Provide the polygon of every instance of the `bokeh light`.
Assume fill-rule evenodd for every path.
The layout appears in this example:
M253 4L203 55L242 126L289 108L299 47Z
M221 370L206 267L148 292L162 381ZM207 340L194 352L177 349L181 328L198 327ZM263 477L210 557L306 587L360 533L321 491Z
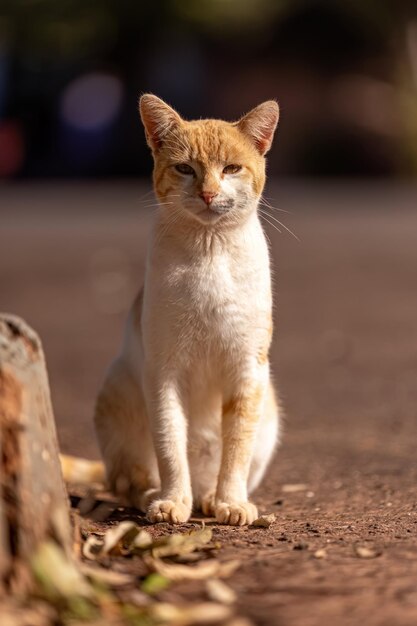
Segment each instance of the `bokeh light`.
M16 175L22 168L24 161L24 155L25 151L24 144L24 139L21 127L17 121L7 121L0 122L0 177L10 177Z
M60 111L64 122L77 130L88 131L95 131L106 128L113 123L120 111L123 99L123 86L119 78L105 73L89 73L77 78L68 85L62 94Z

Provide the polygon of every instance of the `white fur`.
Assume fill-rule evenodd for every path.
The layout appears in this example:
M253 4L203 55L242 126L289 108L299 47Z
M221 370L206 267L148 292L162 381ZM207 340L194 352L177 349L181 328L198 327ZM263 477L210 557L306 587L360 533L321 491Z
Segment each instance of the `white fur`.
M193 497L196 504L205 506L205 499L214 497L214 511L220 521L243 523L253 520L257 509L247 503L247 493L258 485L274 450L278 426L276 406L268 406L269 364L257 362L258 349L269 344L271 309L270 275L267 245L256 212L252 211L244 223L219 234L202 235L199 241L193 232L185 236L179 227L160 236L160 224L155 227L149 247L140 327L131 313L121 354L111 367L105 389L113 385L123 405L117 416L96 414L96 423L103 454L109 474L118 468L118 480L130 485L135 479L132 467L137 464L148 473L147 489L161 490L159 499L151 503L148 514L152 521L185 521L190 515ZM234 476L229 476L223 488L218 482L222 444L221 426L223 405L234 395L244 393L255 384L264 390L259 409L259 424L252 436L249 477L237 470ZM129 492L140 507L147 507L143 486ZM223 520L224 503L229 507Z

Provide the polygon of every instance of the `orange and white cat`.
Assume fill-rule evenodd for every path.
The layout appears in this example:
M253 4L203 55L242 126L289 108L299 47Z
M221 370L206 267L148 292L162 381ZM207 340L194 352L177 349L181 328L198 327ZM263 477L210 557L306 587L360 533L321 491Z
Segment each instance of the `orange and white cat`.
M271 145L279 114L276 101L264 102L234 124L214 119L187 121L154 94L140 98L140 112L154 160L154 190L160 203L149 244L144 285L130 311L122 349L111 365L96 404L95 425L111 488L145 511L150 522L186 523L194 505L221 523L236 525L251 524L257 516L256 506L248 500L248 494L259 485L276 446L279 422L278 408L270 376L268 354L272 333L272 301L268 248L256 209L265 183L265 155Z

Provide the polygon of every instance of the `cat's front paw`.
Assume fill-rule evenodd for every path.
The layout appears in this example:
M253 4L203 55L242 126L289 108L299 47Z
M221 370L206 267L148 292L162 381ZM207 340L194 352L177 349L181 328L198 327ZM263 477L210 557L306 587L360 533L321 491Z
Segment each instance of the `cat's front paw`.
M245 502L235 502L231 503L221 502L217 502L215 506L215 516L218 523L232 525L236 525L240 526L252 524L258 516L257 507L253 504L247 501Z
M191 506L179 500L155 500L149 505L147 512L147 519L152 523L167 522L173 524L178 524L187 522L191 514Z

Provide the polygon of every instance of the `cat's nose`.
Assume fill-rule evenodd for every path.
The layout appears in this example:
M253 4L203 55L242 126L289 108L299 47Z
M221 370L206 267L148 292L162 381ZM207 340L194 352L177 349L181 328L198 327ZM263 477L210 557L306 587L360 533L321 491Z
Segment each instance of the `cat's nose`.
M210 205L213 200L218 194L216 192L212 192L204 191L206 192L201 192L199 195L207 205Z

